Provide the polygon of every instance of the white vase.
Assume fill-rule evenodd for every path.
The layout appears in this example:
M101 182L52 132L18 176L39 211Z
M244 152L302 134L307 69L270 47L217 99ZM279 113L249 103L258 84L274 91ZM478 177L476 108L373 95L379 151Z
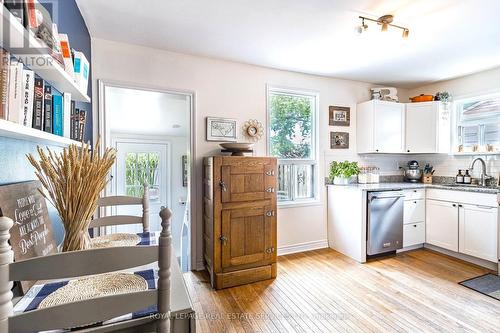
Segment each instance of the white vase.
M338 185L347 185L358 182L357 181L357 176L354 176L350 177L334 177L333 182L333 184Z

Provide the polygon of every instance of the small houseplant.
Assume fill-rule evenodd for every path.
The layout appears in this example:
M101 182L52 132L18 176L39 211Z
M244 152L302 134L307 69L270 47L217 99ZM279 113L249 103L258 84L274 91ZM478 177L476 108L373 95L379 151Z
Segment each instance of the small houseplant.
M348 162L350 161L338 162L335 161L330 164L330 173L329 175L330 181L333 181L333 184L340 185L344 185L356 182L357 175L359 174L360 170L357 162Z
M82 143L81 147L71 145L60 153L55 153L47 148L47 153L38 146L39 160L30 154L26 157L35 169L35 173L45 189L40 191L45 198L55 206L64 224L65 234L62 252L82 250L90 248L90 236L88 230L91 219L97 207L97 203L100 193L109 181L108 173L116 159L116 151L109 147L101 155L99 141L91 152L89 145Z

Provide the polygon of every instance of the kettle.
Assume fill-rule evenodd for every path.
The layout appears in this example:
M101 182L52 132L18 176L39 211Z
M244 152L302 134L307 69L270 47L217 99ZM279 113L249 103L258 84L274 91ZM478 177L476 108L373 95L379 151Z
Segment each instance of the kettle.
M406 169L402 167L400 167L404 172L405 180L409 182L419 182L421 179L422 175L422 171L419 167L419 165L418 161L412 160L407 163L408 168Z

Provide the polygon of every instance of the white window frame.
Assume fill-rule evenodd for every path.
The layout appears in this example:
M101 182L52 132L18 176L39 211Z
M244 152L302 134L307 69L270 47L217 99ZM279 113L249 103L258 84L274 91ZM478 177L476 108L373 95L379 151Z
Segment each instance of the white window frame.
M270 137L271 131L270 124L271 120L270 103L270 96L274 93L290 95L305 96L314 98L314 112L312 112L311 141L311 159L282 159L278 158L278 165L299 165L304 164L313 165L313 174L312 189L313 197L301 199L294 198L293 200L283 201L278 201L278 206L282 208L313 205L320 203L319 190L319 125L318 121L319 117L319 92L310 90L290 88L270 85L267 85L266 98L266 102L267 124L266 128L267 140L267 155L270 156L271 148L270 149L271 142ZM292 193L295 194L295 182L291 185L293 186Z
M459 111L459 107L465 103L478 100L492 98L500 98L500 91L496 90L497 91L491 91L479 94L469 95L457 97L453 102L452 108L453 112L453 122L452 137L453 147L452 151L456 152L460 143L459 132L458 128L460 121L461 111ZM485 133L478 133L478 144L484 143L484 137L480 137ZM478 127L481 123L485 124L481 120L477 120ZM490 154L498 154L498 152L493 152Z

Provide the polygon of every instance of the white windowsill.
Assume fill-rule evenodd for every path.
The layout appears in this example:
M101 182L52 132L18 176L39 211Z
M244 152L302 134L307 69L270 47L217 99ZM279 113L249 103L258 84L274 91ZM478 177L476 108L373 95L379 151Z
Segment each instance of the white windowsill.
M322 205L322 202L318 199L312 199L310 200L293 201L287 202L281 202L283 203L278 202L278 208L281 209L294 208L303 207L314 206L318 206Z

